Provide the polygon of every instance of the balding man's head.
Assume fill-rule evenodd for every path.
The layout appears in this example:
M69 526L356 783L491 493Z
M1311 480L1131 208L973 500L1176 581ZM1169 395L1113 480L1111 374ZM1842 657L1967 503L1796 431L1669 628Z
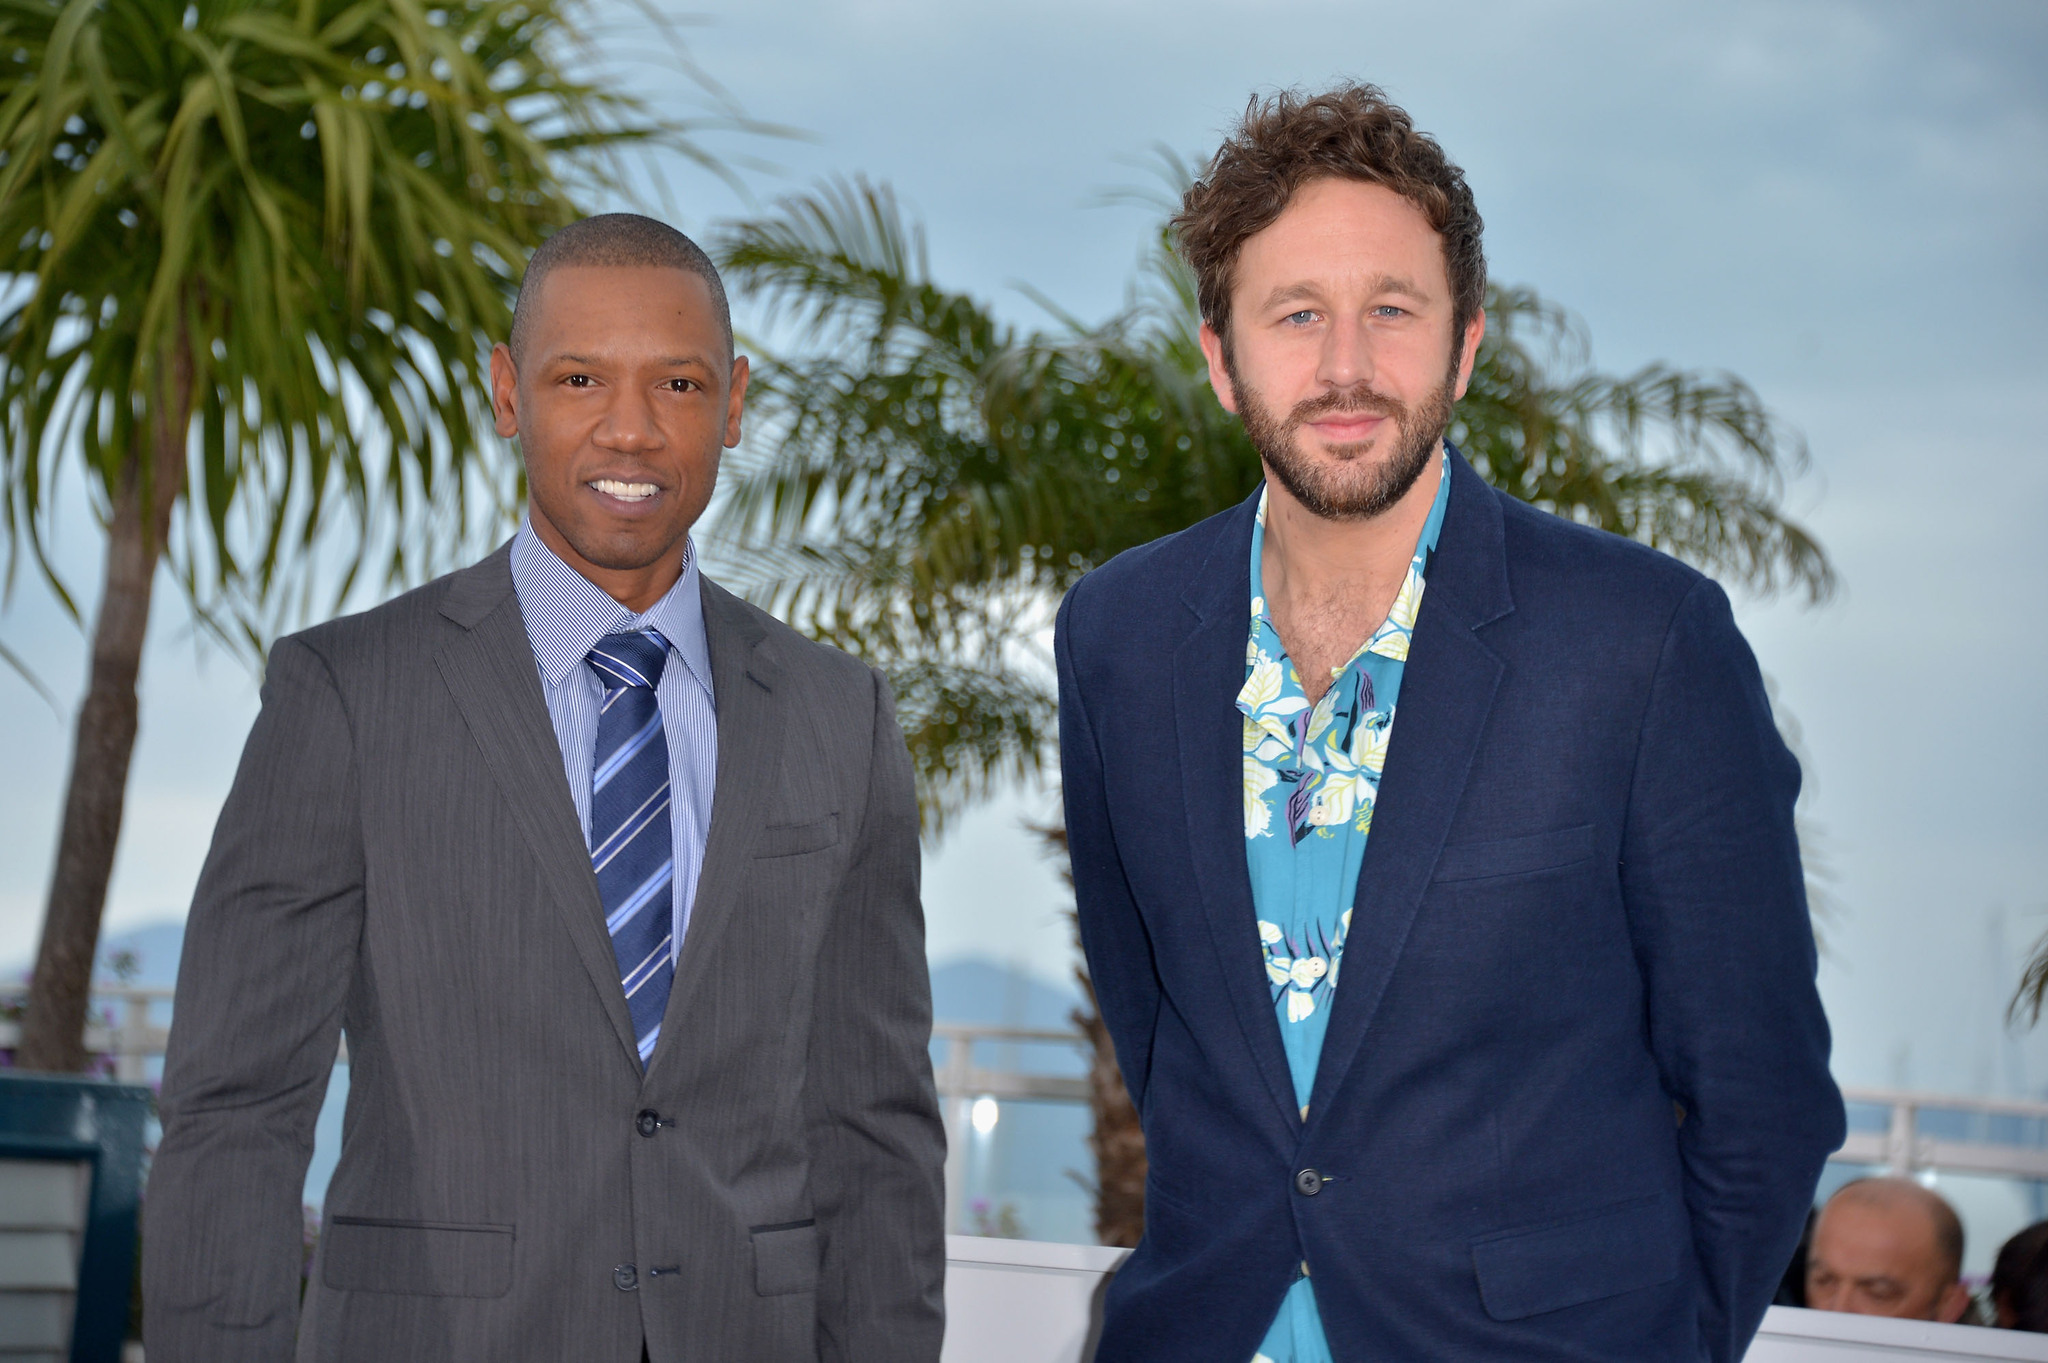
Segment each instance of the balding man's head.
M1967 1310L1970 1296L1959 1280L1964 1244L1961 1223L1947 1201L1914 1181L1895 1178L1871 1178L1848 1183L1829 1200L1814 1228L1807 1269L1807 1304L1814 1309L1954 1322Z

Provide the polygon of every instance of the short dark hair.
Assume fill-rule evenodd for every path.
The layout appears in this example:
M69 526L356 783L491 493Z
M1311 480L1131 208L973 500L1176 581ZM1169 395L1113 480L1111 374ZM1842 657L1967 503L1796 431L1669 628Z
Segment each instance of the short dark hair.
M1462 173L1433 138L1416 130L1408 114L1374 85L1350 83L1314 96L1292 90L1250 99L1244 116L1188 191L1173 223L1179 250L1195 275L1201 316L1227 343L1234 270L1243 242L1275 221L1303 185L1320 179L1339 178L1384 185L1416 205L1441 237L1457 335L1483 307L1487 271L1481 241L1483 223Z
M693 274L706 282L729 354L733 352L733 334L728 299L717 269L705 251L683 233L657 220L633 213L610 213L583 219L557 230L536 249L527 264L514 309L509 345L515 360L523 359L541 284L554 269L568 267L667 267Z

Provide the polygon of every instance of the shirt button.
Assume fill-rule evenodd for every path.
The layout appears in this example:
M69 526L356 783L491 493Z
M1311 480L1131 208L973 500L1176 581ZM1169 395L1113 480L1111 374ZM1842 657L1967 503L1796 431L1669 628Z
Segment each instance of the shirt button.
M1297 1192L1305 1196L1314 1196L1320 1192L1324 1179L1314 1168L1308 1168L1300 1171L1295 1175L1294 1184Z
M661 1123L658 1113L652 1110L642 1110L636 1116L636 1128L640 1136L650 1138L655 1136Z
M634 1291L637 1286L637 1271L634 1263L619 1264L613 1271L613 1281L619 1291Z

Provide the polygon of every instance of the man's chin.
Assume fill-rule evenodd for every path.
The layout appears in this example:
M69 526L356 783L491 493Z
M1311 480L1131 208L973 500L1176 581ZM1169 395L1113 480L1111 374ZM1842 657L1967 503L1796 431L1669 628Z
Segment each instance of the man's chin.
M611 572L639 572L655 566L676 553L687 535L687 527L671 533L668 527L635 526L628 530L610 530L580 525L575 533L564 536L577 555L592 567Z

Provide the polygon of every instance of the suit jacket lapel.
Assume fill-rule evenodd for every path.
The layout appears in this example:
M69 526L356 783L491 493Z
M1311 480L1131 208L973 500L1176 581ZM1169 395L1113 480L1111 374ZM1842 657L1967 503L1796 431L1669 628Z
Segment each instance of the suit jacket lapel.
M764 627L739 598L703 578L702 595L717 717L717 759L711 818L695 898L657 1048L649 1063L650 1073L678 1036L687 1034L688 999L706 971L715 968L716 947L734 910L756 833L763 824L780 767L787 727L786 700L775 692L783 676Z
M1299 1124L1291 1077L1263 967L1244 843L1242 730L1235 706L1244 682L1245 648L1250 622L1249 542L1257 501L1256 494L1227 520L1209 557L1182 597L1197 622L1174 655L1174 708L1191 860L1225 991L1254 1062L1282 1116L1291 1127Z
M1383 998L1459 806L1505 665L1474 632L1513 609L1507 581L1502 513L1496 495L1453 450L1452 487L1402 680L1400 702L1354 902L1353 922L1343 953L1336 996L1311 1097L1311 1123L1328 1109Z
M534 654L512 584L509 544L473 567L453 575L441 612L467 630L438 654L436 664L533 852L546 888L627 1056L638 1067L635 1033L626 1004L589 853L564 776L561 750L547 711Z

